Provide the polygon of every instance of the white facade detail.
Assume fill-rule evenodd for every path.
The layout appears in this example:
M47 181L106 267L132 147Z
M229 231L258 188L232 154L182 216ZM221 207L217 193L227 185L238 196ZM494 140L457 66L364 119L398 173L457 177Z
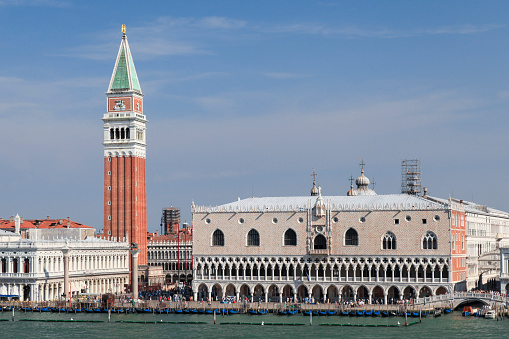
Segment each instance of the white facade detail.
M142 158L146 158L146 126L147 120L144 114L133 112L123 112L121 113L105 113L102 119L104 122L104 157L117 156L134 156Z
M80 293L123 293L124 285L129 283L129 244L125 242L113 242L95 238L84 240L57 239L53 240L29 239L22 239L20 235L0 230L0 295L18 296L20 300L42 301L59 300L64 292L64 250L69 249L69 290L72 297Z

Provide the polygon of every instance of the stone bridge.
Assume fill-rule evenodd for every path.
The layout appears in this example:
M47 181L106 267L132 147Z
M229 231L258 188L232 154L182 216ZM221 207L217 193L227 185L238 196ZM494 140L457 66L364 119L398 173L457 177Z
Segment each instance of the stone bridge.
M508 297L497 294L490 293L468 292L455 292L451 294L445 294L433 296L422 298L418 298L414 301L414 305L430 305L435 303L437 304L452 305L453 310L454 309L463 304L475 302L479 302L485 305L491 305L496 304L500 306L508 303Z

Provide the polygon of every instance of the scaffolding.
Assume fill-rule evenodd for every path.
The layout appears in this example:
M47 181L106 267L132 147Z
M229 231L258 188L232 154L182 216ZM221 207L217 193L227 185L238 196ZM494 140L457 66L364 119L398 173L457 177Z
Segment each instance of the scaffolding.
M173 234L177 234L178 230L179 230L180 216L180 209L175 207L171 207L163 209L162 222L164 226L164 234L167 235Z
M414 195L419 195L422 193L421 188L421 168L419 159L405 159L407 160L402 160L401 167L402 182L401 185L401 193L405 194Z

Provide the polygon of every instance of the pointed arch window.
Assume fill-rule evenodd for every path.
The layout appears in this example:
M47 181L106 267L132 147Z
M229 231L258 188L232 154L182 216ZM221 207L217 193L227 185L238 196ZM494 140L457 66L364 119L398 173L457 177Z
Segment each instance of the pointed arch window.
M396 243L396 236L391 232L389 231L385 233L382 239L382 247L385 251L385 249L393 250L397 248Z
M284 245L287 246L296 246L297 244L297 237L296 233L293 229L289 229L285 232L284 237Z
M437 238L436 234L434 232L430 231L428 231L423 239L423 249L438 249Z
M322 249L327 249L327 244L326 239L323 235L319 234L314 238L314 242L313 247L315 250Z
M258 231L254 229L251 229L248 234L247 239L247 245L250 246L260 246L260 236Z
M217 229L216 229L213 234L212 245L215 246L224 246L224 234L221 230Z
M352 228L351 228L347 230L345 234L345 245L348 246L358 246L359 241L358 234L356 230Z

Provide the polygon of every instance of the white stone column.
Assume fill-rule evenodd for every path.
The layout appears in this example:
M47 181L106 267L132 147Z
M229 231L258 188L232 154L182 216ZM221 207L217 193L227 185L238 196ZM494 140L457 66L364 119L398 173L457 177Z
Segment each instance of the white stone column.
M66 301L70 299L69 280L69 255L70 249L66 248L65 248L61 251L63 252L64 264L64 289L63 287L64 293L64 300Z
M140 250L138 249L132 249L130 250L132 257L132 274L131 285L132 287L133 299L137 300L138 298L138 257Z

